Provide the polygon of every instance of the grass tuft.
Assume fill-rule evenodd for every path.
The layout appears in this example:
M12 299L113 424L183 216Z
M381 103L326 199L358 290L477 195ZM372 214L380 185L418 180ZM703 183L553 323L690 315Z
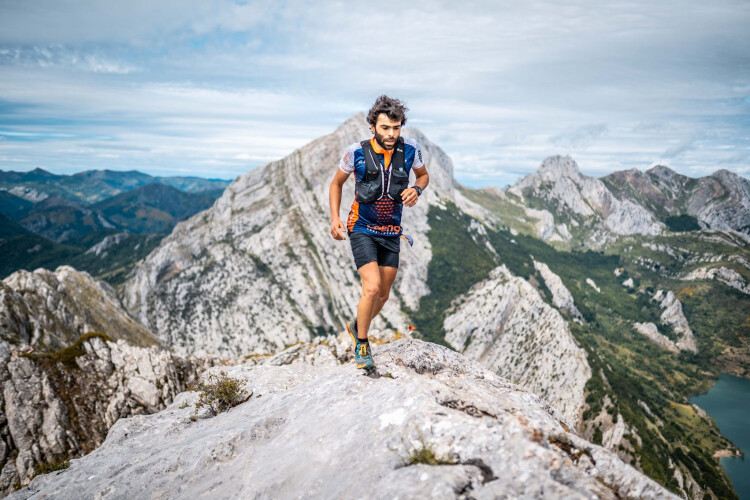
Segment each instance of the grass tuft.
M221 413L247 401L253 394L247 394L244 388L246 381L229 377L225 371L221 371L218 375L212 373L207 376L206 382L201 382L196 386L189 388L199 393L199 398L195 406L197 414L198 409L207 406L213 411L214 415Z
M403 458L406 466L418 464L433 465L453 465L458 462L447 456L441 456L436 453L432 444L427 442L421 430L417 428L419 436L419 446L413 447L404 442L407 452L407 456Z
M70 465L70 459L65 460L60 462L44 463L39 463L34 466L34 473L31 478L33 480L37 476L41 474L47 474L53 472L67 469Z

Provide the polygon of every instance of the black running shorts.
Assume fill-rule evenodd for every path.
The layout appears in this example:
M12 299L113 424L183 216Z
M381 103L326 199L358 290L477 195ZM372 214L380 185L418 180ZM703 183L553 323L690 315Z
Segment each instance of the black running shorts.
M349 238L357 270L369 262L377 261L378 266L398 267L399 263L400 240L400 236L378 236L357 232L349 233Z

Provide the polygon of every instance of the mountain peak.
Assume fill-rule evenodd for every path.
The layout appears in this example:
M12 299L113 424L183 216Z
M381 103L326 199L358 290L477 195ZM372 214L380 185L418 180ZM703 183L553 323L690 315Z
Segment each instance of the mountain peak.
M660 177L664 179L671 179L678 173L667 166L663 165L655 165L655 166L647 170L646 173L654 175Z
M339 125L333 133L337 135L351 133L358 137L360 136L364 137L368 135L371 135L367 127L366 115L362 112L357 112Z
M555 155L546 158L542 163L536 173L551 174L558 176L563 176L576 179L580 177L581 174L577 164L570 155L563 156L559 155Z
M35 168L28 173L33 174L39 176L53 176L55 175L39 167Z
M725 169L721 169L710 175L723 181L735 182L740 181L741 177L735 173Z

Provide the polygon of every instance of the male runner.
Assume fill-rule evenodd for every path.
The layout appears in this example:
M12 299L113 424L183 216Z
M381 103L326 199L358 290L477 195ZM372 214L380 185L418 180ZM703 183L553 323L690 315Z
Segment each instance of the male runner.
M345 152L330 186L331 236L338 240L345 240L344 229L348 233L356 267L362 280L362 294L358 304L356 319L347 323L347 329L353 341L357 368L373 369L374 365L367 336L371 321L380 311L387 300L398 270L401 229L402 206L413 207L429 181L420 146L414 139L400 138L401 128L406 122L406 107L398 100L381 95L366 116L373 136L369 141L352 144ZM355 197L345 226L339 216L342 187L352 172L355 172ZM417 179L414 186L408 187L408 175L412 169Z

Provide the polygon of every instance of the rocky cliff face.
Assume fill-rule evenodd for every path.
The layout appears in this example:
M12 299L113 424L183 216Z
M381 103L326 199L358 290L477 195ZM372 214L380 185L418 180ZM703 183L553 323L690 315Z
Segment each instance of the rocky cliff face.
M117 498L193 496L283 498L300 497L437 498L670 498L674 496L606 450L582 439L570 430L561 415L538 398L461 355L433 344L404 339L374 351L381 373L389 375L374 379L362 376L352 365L313 368L303 363L280 366L263 365L228 368L228 375L246 380L251 399L226 413L192 422L196 394L184 393L166 410L154 415L118 420L101 447L86 457L72 461L69 469L37 477L30 486L12 495L12 499L103 497Z
M557 230L558 239L569 240L572 235L566 233L570 225L573 232L577 232L574 228L586 227L587 243L593 246L599 246L608 239L607 233L618 235L636 234L649 235L659 234L663 227L648 210L642 206L627 199L617 199L601 180L581 174L575 161L569 157L554 156L545 159L541 166L536 172L525 177L507 191L521 198L530 208L551 211L555 216L555 223L564 223L565 230ZM550 231L541 237L548 239L554 234Z
M488 279L474 286L469 293L459 298L445 320L446 342L468 357L479 361L502 376L509 379L546 399L574 425L580 424L584 403L584 387L591 374L585 353L574 340L567 323L558 311L545 303L536 290L528 282L511 274L504 265L491 272Z
M39 351L60 349L70 344L87 332L102 332L114 339L122 339L136 345L144 346L159 345L158 339L125 312L120 305L111 288L103 282L96 283L87 273L79 272L68 266L62 266L53 272L41 268L33 272L17 271L0 282L0 339L21 348L28 345Z
M97 334L85 336L77 342L60 351L42 354L20 355L6 341L0 341L0 493L7 493L31 480L38 466L57 463L92 451L103 442L109 429L118 419L138 414L152 413L164 408L196 377L196 367L191 363L175 357L165 350L132 346L121 340L114 343Z
M666 166L654 166L643 174L638 171L616 172L601 179L622 198L643 205L653 213L661 217L684 214L695 216L703 227L723 231L736 231L746 236L750 235L750 181L726 170L720 170L709 176L694 179L677 173Z
M273 352L295 342L309 340L312 336L340 331L348 319L353 317L359 293L359 279L354 270L349 243L332 240L329 231L328 186L346 146L370 136L363 115L358 114L343 124L333 133L311 143L285 158L242 176L232 183L212 208L178 225L153 253L135 269L124 289L122 300L151 331L179 354L235 356ZM416 307L420 297L429 291L425 284L431 249L426 234L428 205L453 197L452 164L446 155L417 131L407 129L404 134L415 138L420 142L431 179L430 186L414 209L405 209L404 228L416 238L414 248L403 248L399 277L394 286L395 291L374 328L382 328L385 320L399 330L406 330L407 321L403 306ZM351 179L344 187L341 216L345 220L354 193Z

